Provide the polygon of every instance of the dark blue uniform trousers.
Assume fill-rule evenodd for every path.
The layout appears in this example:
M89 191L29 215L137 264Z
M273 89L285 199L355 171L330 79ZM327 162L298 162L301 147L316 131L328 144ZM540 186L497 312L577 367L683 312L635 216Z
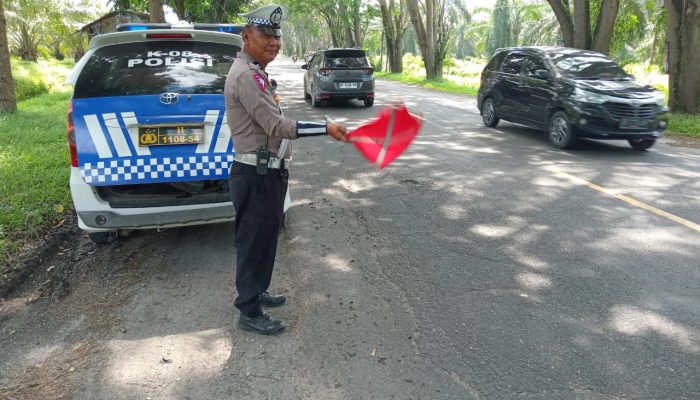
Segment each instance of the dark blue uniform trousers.
M235 221L235 240L237 256L236 285L238 295L233 303L245 316L252 317L262 314L261 294L269 288L274 265L278 236L283 218L283 209L288 181L288 171L284 169L269 169L267 175L256 175L256 167L234 161L231 167L229 177L229 187L236 214Z

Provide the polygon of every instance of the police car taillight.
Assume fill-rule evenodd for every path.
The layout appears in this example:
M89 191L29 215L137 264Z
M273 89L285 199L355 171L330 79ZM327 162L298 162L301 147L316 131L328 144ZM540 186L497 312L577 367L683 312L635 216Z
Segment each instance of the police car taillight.
M131 23L121 24L116 27L117 32L134 31L143 31L156 29L160 30L167 29L188 29L223 32L240 35L244 28L244 25L234 24L219 24L197 23L192 24L182 21L174 24L164 23Z
M187 39L192 38L192 35L188 33L152 33L146 35L147 39Z
M165 23L156 23L138 24L129 23L125 24L121 24L116 27L117 32L132 31L140 31L152 29L171 29L171 24Z
M244 25L228 24L215 24L196 23L192 26L196 30L200 30L215 31L236 34L240 35L244 28Z
M75 138L73 118L73 108L72 101L70 101L68 110L67 115L67 139L71 162L72 167L78 167L77 146L75 142Z

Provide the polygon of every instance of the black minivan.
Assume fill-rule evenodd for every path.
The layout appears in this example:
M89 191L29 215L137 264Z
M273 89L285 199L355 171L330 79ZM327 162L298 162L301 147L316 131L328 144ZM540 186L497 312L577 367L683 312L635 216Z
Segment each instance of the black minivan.
M627 140L634 149L647 150L663 135L668 123L669 114L663 93L650 86L639 83L606 55L592 51L559 47L517 47L497 50L483 71L477 100L484 124L489 127L495 127L501 119L542 129L551 143L561 149L570 148L578 138L613 140L618 139Z

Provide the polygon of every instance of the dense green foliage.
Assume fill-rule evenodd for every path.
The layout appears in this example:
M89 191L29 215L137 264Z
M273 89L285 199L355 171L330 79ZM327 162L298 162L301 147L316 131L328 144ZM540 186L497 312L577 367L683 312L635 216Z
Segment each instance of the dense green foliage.
M0 116L0 259L4 259L8 252L16 250L19 243L24 239L32 238L58 219L69 209L71 204L68 186L69 167L68 154L65 136L66 127L65 116L70 96L68 93L47 93L18 104L18 111L13 114Z
M61 218L71 207L68 185L69 159L66 141L66 115L70 93L63 84L70 67L70 63L41 61L41 66L27 67L30 63L16 62L13 69L22 77L29 70L49 92L18 103L18 111L13 114L0 115L0 260L5 260L7 256L17 250L23 240L31 239Z
M64 83L66 77L73 65L72 61L62 61L42 59L37 62L25 61L17 59L12 59L12 73L15 80L15 93L18 102L32 98L45 93L51 92L63 91L67 89Z

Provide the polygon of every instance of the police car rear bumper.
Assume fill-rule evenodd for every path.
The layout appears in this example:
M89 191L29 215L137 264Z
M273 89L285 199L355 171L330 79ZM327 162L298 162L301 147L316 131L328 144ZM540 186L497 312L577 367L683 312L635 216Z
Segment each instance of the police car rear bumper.
M96 189L84 182L77 168L73 167L71 171L70 183L74 206L77 214L79 227L87 232L114 231L120 229L141 229L164 228L223 222L232 220L236 214L231 202L212 203L177 206L126 208L113 208L105 201L98 196Z

